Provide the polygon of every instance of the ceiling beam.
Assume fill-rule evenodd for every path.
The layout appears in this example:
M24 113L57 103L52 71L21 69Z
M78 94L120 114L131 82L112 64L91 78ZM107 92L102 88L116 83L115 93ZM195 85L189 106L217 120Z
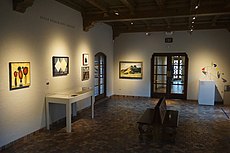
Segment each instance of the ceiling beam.
M66 1L60 0L56 0L57 2L62 3L62 4L67 6L78 11L82 13L85 13L85 11L80 5L76 4L76 2L75 1L65 0Z
M31 6L33 5L34 0L13 0L13 10L17 11L21 13L25 13L26 9Z
M117 33L125 33L142 32L156 32L163 31L163 32L167 31L167 27L161 26L153 26L151 27L149 28L151 29L147 29L144 27L138 27L130 29L123 28L119 27L114 28L114 29L116 32ZM196 26L196 30L214 29L225 29L229 30L228 29L223 23L223 25L213 26L209 23L204 23L206 24L197 24ZM171 30L174 31L188 31L187 25L178 25L180 26L176 25L178 26L171 26Z
M211 22L212 22L212 26L215 26L216 24L216 22L219 17L217 14L216 16L214 16Z
M107 8L103 5L95 0L84 0L87 2L97 8L104 12L109 12Z
M131 14L134 14L134 10L135 10L134 6L127 0L119 0L130 10Z
M154 12L156 13L151 13L154 11L148 11L136 13L135 15L131 17L126 14L121 14L121 12L119 16L115 16L106 17L100 14L96 15L87 16L86 19L98 22L111 22L126 21L145 20L161 19L174 18L179 18L197 16L197 17L201 16L205 16L224 15L230 15L230 9L216 8L204 8L201 10L199 10L195 13L197 14L192 14L185 9L175 10L165 10L161 12L157 11Z
M164 7L165 0L155 0L155 1L160 8L161 9L165 8Z

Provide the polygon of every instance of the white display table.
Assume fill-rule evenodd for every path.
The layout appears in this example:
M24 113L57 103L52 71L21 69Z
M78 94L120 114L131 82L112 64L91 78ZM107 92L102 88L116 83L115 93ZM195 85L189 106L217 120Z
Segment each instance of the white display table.
M50 127L50 120L49 107L49 103L53 103L64 104L66 105L66 130L67 132L71 132L71 115L72 113L71 104L87 98L90 97L91 97L91 104L92 114L92 118L94 118L94 104L95 100L94 93L92 89L93 88L78 88L76 89L63 92L53 93L47 95L46 98L46 116L47 128L49 131Z
M210 80L211 81L203 80L205 81L201 80L199 82L199 88L198 103L202 105L214 105L215 99L215 82Z

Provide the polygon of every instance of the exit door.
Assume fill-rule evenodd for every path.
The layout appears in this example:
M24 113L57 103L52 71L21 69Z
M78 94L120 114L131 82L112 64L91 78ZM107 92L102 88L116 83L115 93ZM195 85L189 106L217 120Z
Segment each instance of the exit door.
M154 97L158 98L164 96L167 98L169 98L186 99L187 97L187 88L188 68L188 58L186 53L154 53L151 60L151 97Z

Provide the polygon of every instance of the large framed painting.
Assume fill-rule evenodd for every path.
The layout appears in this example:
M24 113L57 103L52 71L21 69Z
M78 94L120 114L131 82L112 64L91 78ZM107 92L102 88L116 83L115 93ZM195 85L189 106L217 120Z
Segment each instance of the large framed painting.
M142 75L143 67L143 62L127 61L120 61L119 64L119 78L128 79L142 79L143 73Z
M86 66L89 64L89 55L87 54L83 54L83 65Z
M10 82L9 80L10 84L10 90L13 90L23 88L29 87L31 82L31 79L30 74L31 76L30 62L10 62L9 65L9 72L10 70L9 76Z
M53 76L61 76L69 74L69 57L62 57L54 56L52 57L53 69Z
M84 67L80 68L82 69L82 81L88 80L89 78L89 66Z

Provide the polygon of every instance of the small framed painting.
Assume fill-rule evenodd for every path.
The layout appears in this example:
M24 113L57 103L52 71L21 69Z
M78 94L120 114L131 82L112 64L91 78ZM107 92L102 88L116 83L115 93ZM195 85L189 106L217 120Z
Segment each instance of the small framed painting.
M129 61L120 61L119 64L119 78L128 79L142 79L143 63L144 62L137 62L133 61L135 62Z
M61 76L69 74L69 57L62 57L54 56L52 57L53 71L53 76Z
M81 67L82 73L82 81L89 80L89 66L85 67Z
M89 64L89 55L87 54L83 54L83 65L85 66Z
M23 88L29 87L31 82L30 77L31 73L30 66L30 62L10 62L9 65L9 72L10 70L9 76L10 82L9 80L10 84L10 90L13 90Z

